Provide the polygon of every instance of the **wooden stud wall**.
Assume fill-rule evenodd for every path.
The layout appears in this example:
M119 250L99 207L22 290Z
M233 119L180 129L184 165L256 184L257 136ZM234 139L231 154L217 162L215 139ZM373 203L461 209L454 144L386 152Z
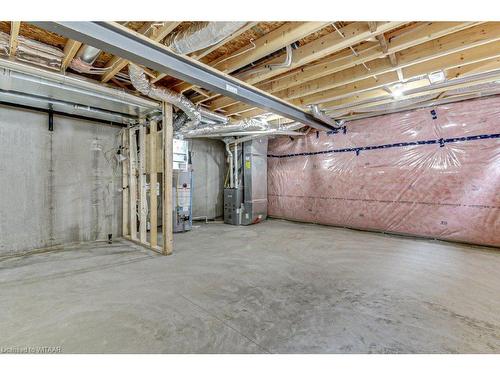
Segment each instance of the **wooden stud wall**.
M149 121L149 134L147 134L147 124L143 122L139 125L126 130L122 138L124 149L129 151L127 160L123 162L123 229L123 236L129 240L165 255L171 254L173 250L172 203L172 153L173 149L172 142L173 135L172 122L172 105L164 104L163 108L164 114L162 124L162 130L158 132L158 123L154 120ZM158 245L158 195L162 200L162 245ZM158 174L161 174L162 188L161 195L158 190ZM148 239L148 211L149 213L149 242ZM148 192L148 180L149 182L149 195Z

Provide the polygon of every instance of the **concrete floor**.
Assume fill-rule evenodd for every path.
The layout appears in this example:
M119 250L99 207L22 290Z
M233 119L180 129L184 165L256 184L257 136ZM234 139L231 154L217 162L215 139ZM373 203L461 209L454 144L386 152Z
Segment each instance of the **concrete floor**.
M107 353L270 353L500 353L500 252L490 249L274 220L249 227L235 227L222 224L203 224L188 234L175 235L175 255L163 257L125 241L112 244L90 243L60 251L0 261L0 347L4 352L13 347L60 346L62 352Z

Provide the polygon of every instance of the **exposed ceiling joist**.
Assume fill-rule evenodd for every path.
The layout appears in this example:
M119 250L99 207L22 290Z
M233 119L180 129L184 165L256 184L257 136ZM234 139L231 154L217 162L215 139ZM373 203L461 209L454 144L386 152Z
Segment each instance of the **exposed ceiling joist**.
M174 77L211 90L257 106L269 111L300 122L306 125L320 129L332 129L329 125L315 118L301 109L216 70L187 57L175 54L169 49L123 26L113 22L58 22L36 21L36 25L45 29L88 44L100 49L124 58L132 62L170 75Z
M65 45L63 53L64 53L64 56L62 60L61 67L61 72L65 72L67 68L73 59L76 55L82 44L83 43L70 39L69 38Z
M410 65L402 69L402 73L407 80L422 76L437 70L446 70L491 59L500 56L500 41L499 41L450 54L421 63ZM298 105L319 104L331 101L333 98L337 98L348 95L351 96L361 92L371 90L389 84L398 82L399 78L396 72L392 71L387 73L378 75L377 79L369 78L347 85L340 86L336 88L301 97L290 101L292 103ZM322 106L327 107L328 103Z
M156 42L160 42L162 40L181 23L179 22L165 22L162 26L155 30L153 28L155 22L148 22L137 32L149 37ZM113 56L110 61L106 64L105 68L111 69L103 75L101 79L102 82L108 82L112 78L125 67L128 63L128 61L122 58L117 56Z
M243 47L228 56L222 56L214 61L210 62L209 65L225 73L230 73L260 59L297 41L310 34L315 32L328 25L328 22L288 22L278 28L263 36L254 41L248 46ZM184 92L193 86L188 84L184 84L177 88L177 91Z
M17 21L12 21L11 24L10 36L9 47L9 56L14 56L16 52L18 44L18 39L20 28L21 22Z
M410 43L408 40L395 37L388 41L388 51L384 53L377 43L373 44L367 43L354 47L355 54L348 50L342 52L322 61L320 63L302 68L301 71L279 78L267 84L265 82L262 87L265 91L274 92L302 83L350 68L354 66L363 64L369 61L381 58L385 56L389 53L395 53L406 49L411 48L431 40L435 40L462 30L465 30L472 27L475 23L470 22L460 23L450 23L446 22L430 29L423 27L413 28L411 32L414 37ZM471 36L481 32L481 28L472 30L466 35L461 34L453 37L455 40L461 37L470 39ZM446 43L450 41L444 39L439 42Z
M342 95L334 98L330 101L322 103L320 107L325 110L334 110L338 108L350 108L354 106L363 104L366 101L372 101L381 96L390 99L394 99L389 93L390 91L380 89L380 86L374 86L370 87L366 90L357 92L353 95ZM486 73L500 69L499 56L491 59L474 62L463 66L459 66L448 69L445 72L447 80L438 86L452 84L454 79L470 76L480 73ZM422 81L426 81L430 88L432 87L426 77L422 77ZM406 88L404 88L405 95L402 97L406 98Z
M304 65L318 60L341 50L362 42L379 34L384 33L401 26L405 24L404 22L389 22L379 23L377 30L373 32L370 31L368 25L364 22L354 22L339 30L343 36L338 33L331 33L324 36L302 46L294 51L291 65L288 67L263 71L249 71L237 75L238 78L252 84L263 81ZM276 64L282 62L283 57L279 56L266 63L269 64ZM259 69L261 67L256 67L255 70Z
M460 30L467 29L478 23L468 22L463 23L455 22L447 22L437 25L434 23L423 23L402 36L393 38L387 44L386 53L380 48L368 43L354 48L355 54L348 50L341 52L338 56L334 55L326 61L319 64L304 68L294 74L285 76L269 82L256 85L260 89L273 93L296 85L300 83L312 81L352 67L357 65L364 64L372 60L378 59L391 53L394 53L456 32ZM224 108L235 103L228 98L220 98L210 103L210 108L213 110ZM476 33L480 33L481 29L476 29L462 37L472 38ZM407 37L411 34L413 39Z
M249 30L259 22L248 22L247 24L234 33L218 43L212 46L206 48L201 51L195 52L189 55L192 58L198 60L204 57L210 53L234 39L238 37L245 32ZM161 73L150 82L155 83L164 78L167 75ZM179 91L184 91L181 89L177 90L174 86L173 89Z
M298 97L312 94L389 72L403 67L433 59L495 41L500 39L500 24L486 24L466 28L453 34L449 34L440 38L416 45L396 53L398 61L398 67L393 66L384 60L376 59L369 61L362 65L357 65L348 69L338 69L334 72L299 85L293 85L293 81L286 77L283 81L279 80L266 84L257 85L260 89L270 92L284 99L294 99ZM232 102L227 98L220 98L211 103L211 109L227 107ZM229 113L243 109L248 111L248 107L242 106L232 107ZM393 51L397 51L399 47L396 38L390 42L396 44L391 46ZM279 91L273 89L279 87L284 87L286 82L289 88ZM369 51L373 54L373 49L364 48L363 51ZM440 33L444 33L444 29L440 29ZM452 25L455 30L457 25ZM406 41L403 45L409 45ZM303 71L304 75L309 72Z
M431 86L424 86L416 88L406 94L403 99L399 101L395 101L390 95L382 93L382 90L372 94L370 98L371 102L357 104L344 109L332 110L328 111L329 115L338 118L350 113L356 113L356 111L367 111L368 109L383 105L394 104L395 107L404 100L412 100L433 95L439 96L438 95L445 91L459 90L469 88L474 89L475 86L491 83L500 80L500 71L496 71L496 73L492 74L485 78L481 77L471 77L464 82L459 81L455 82L451 81L444 86L437 87Z
M319 91L308 95L304 92L295 92L294 99L289 100L291 104L302 106L325 103L322 107L328 108L332 100L344 97L354 97L359 93L372 90L399 82L399 75L387 61L382 60L377 62L378 67L368 72L362 73L363 66L352 68L350 72L342 72L336 73L331 82L334 87L323 91ZM434 51L427 45L423 45L420 50L422 54L419 60L404 61L401 68L402 74L406 79L414 79L440 69L445 70L465 66L487 60L495 59L500 56L500 40L470 48L462 45L463 51L449 53L438 48ZM237 104L226 108L226 115L232 115L248 111L252 108L242 103ZM431 59L427 58L438 51L441 56ZM491 68L499 68L493 60ZM378 73L374 78L373 72ZM283 93L277 97L284 97Z
M446 44L441 41L431 41L414 47L410 50L401 51L396 54L399 61L398 67L394 67L385 60L378 59L371 61L364 65L360 65L332 74L328 76L309 81L303 84L294 86L282 91L274 92L275 95L284 99L293 99L323 91L370 77L379 75L402 68L439 58L462 51L500 40L500 28L496 27L484 32L480 35L469 34L472 38L453 38L452 35L448 36ZM444 59L438 59L434 65L430 63L426 65L428 69L432 69L442 63ZM408 78L408 70L402 69L403 76ZM495 49L491 50L492 55L496 54ZM434 70L429 70L428 73L432 72Z

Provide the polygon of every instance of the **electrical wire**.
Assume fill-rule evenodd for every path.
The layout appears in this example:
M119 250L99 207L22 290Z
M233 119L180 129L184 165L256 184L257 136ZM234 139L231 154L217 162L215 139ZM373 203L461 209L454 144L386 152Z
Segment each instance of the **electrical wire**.
M229 56L213 65L212 67L215 67L223 62L234 58L250 51L256 48L256 46L254 42L253 43L254 39L250 39L250 42L252 45L253 46L237 54Z

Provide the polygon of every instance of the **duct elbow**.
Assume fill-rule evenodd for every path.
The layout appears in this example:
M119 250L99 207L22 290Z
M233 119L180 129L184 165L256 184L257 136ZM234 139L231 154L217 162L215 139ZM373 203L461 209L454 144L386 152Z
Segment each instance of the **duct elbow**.
M201 114L193 103L183 95L163 87L158 87L150 83L143 69L133 64L129 64L129 74L132 85L141 93L153 99L167 102L177 107L186 113L192 124L196 125L200 123L202 119L202 115Z

